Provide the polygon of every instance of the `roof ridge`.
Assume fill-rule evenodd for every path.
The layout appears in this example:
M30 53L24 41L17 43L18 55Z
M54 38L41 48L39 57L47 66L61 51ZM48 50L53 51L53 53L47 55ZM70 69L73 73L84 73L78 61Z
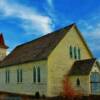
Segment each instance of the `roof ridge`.
M95 62L96 59L94 58L89 58L91 59L87 59L76 61L73 63L72 67L69 72L68 75L88 75L92 67Z
M38 41L40 39L45 38L45 37L53 34L57 34L57 32L63 30L61 29L65 29L69 27L70 28L76 24L74 23L73 23L69 25L56 30L47 34L36 38L32 40L25 43L21 44L17 46L16 47L16 48L27 44L33 42Z
M94 60L96 60L96 58L86 58L88 59L83 59L75 61L75 62L82 61Z

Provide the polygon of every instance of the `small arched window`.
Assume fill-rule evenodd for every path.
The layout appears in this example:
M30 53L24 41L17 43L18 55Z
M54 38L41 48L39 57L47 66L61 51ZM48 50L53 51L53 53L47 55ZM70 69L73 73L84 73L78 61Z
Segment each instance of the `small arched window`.
M69 50L70 56L70 58L73 58L72 47L71 45L70 47L70 52Z
M38 82L42 81L41 80L41 78L40 67L38 67L37 70L38 77L36 78L38 78Z
M36 68L34 66L33 71L33 81L35 84L36 80Z
M77 86L80 86L80 79L78 77L76 81Z

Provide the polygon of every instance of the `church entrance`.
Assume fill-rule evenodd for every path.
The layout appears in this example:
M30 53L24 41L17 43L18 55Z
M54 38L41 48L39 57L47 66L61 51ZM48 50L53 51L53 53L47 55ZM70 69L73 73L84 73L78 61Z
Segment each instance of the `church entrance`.
M100 73L96 72L92 72L90 78L91 82L90 80L91 86L91 92L93 95L100 94Z

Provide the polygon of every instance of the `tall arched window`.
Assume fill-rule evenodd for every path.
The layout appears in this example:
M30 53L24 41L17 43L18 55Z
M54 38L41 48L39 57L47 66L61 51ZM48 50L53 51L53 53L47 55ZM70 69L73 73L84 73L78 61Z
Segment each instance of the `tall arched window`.
M23 80L23 72L21 68L20 70L20 82L24 81Z
M23 73L22 69L17 69L17 83L21 83L23 80Z
M80 47L79 49L78 47L78 59L81 59Z
M72 47L71 45L70 47L70 51L69 49L70 57L71 58L73 58Z
M37 77L38 75L37 79L38 77L38 82L42 81L41 80L41 78L40 67L38 67L37 70Z
M9 70L5 70L5 82L8 83L10 82L10 71Z
M36 68L34 66L33 71L33 82L36 82Z
M17 69L17 83L19 83L19 69Z
M76 47L74 47L74 58L77 59L77 56Z

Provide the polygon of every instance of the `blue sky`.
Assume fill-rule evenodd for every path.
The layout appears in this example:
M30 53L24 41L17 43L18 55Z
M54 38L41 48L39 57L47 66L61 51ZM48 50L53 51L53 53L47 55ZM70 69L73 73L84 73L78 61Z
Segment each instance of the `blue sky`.
M0 0L0 32L2 32L5 38L6 43L9 47L9 52L18 45L34 39L41 36L60 28L68 25L72 23L76 23L81 32L88 44L95 57L100 58L100 15L100 0Z

